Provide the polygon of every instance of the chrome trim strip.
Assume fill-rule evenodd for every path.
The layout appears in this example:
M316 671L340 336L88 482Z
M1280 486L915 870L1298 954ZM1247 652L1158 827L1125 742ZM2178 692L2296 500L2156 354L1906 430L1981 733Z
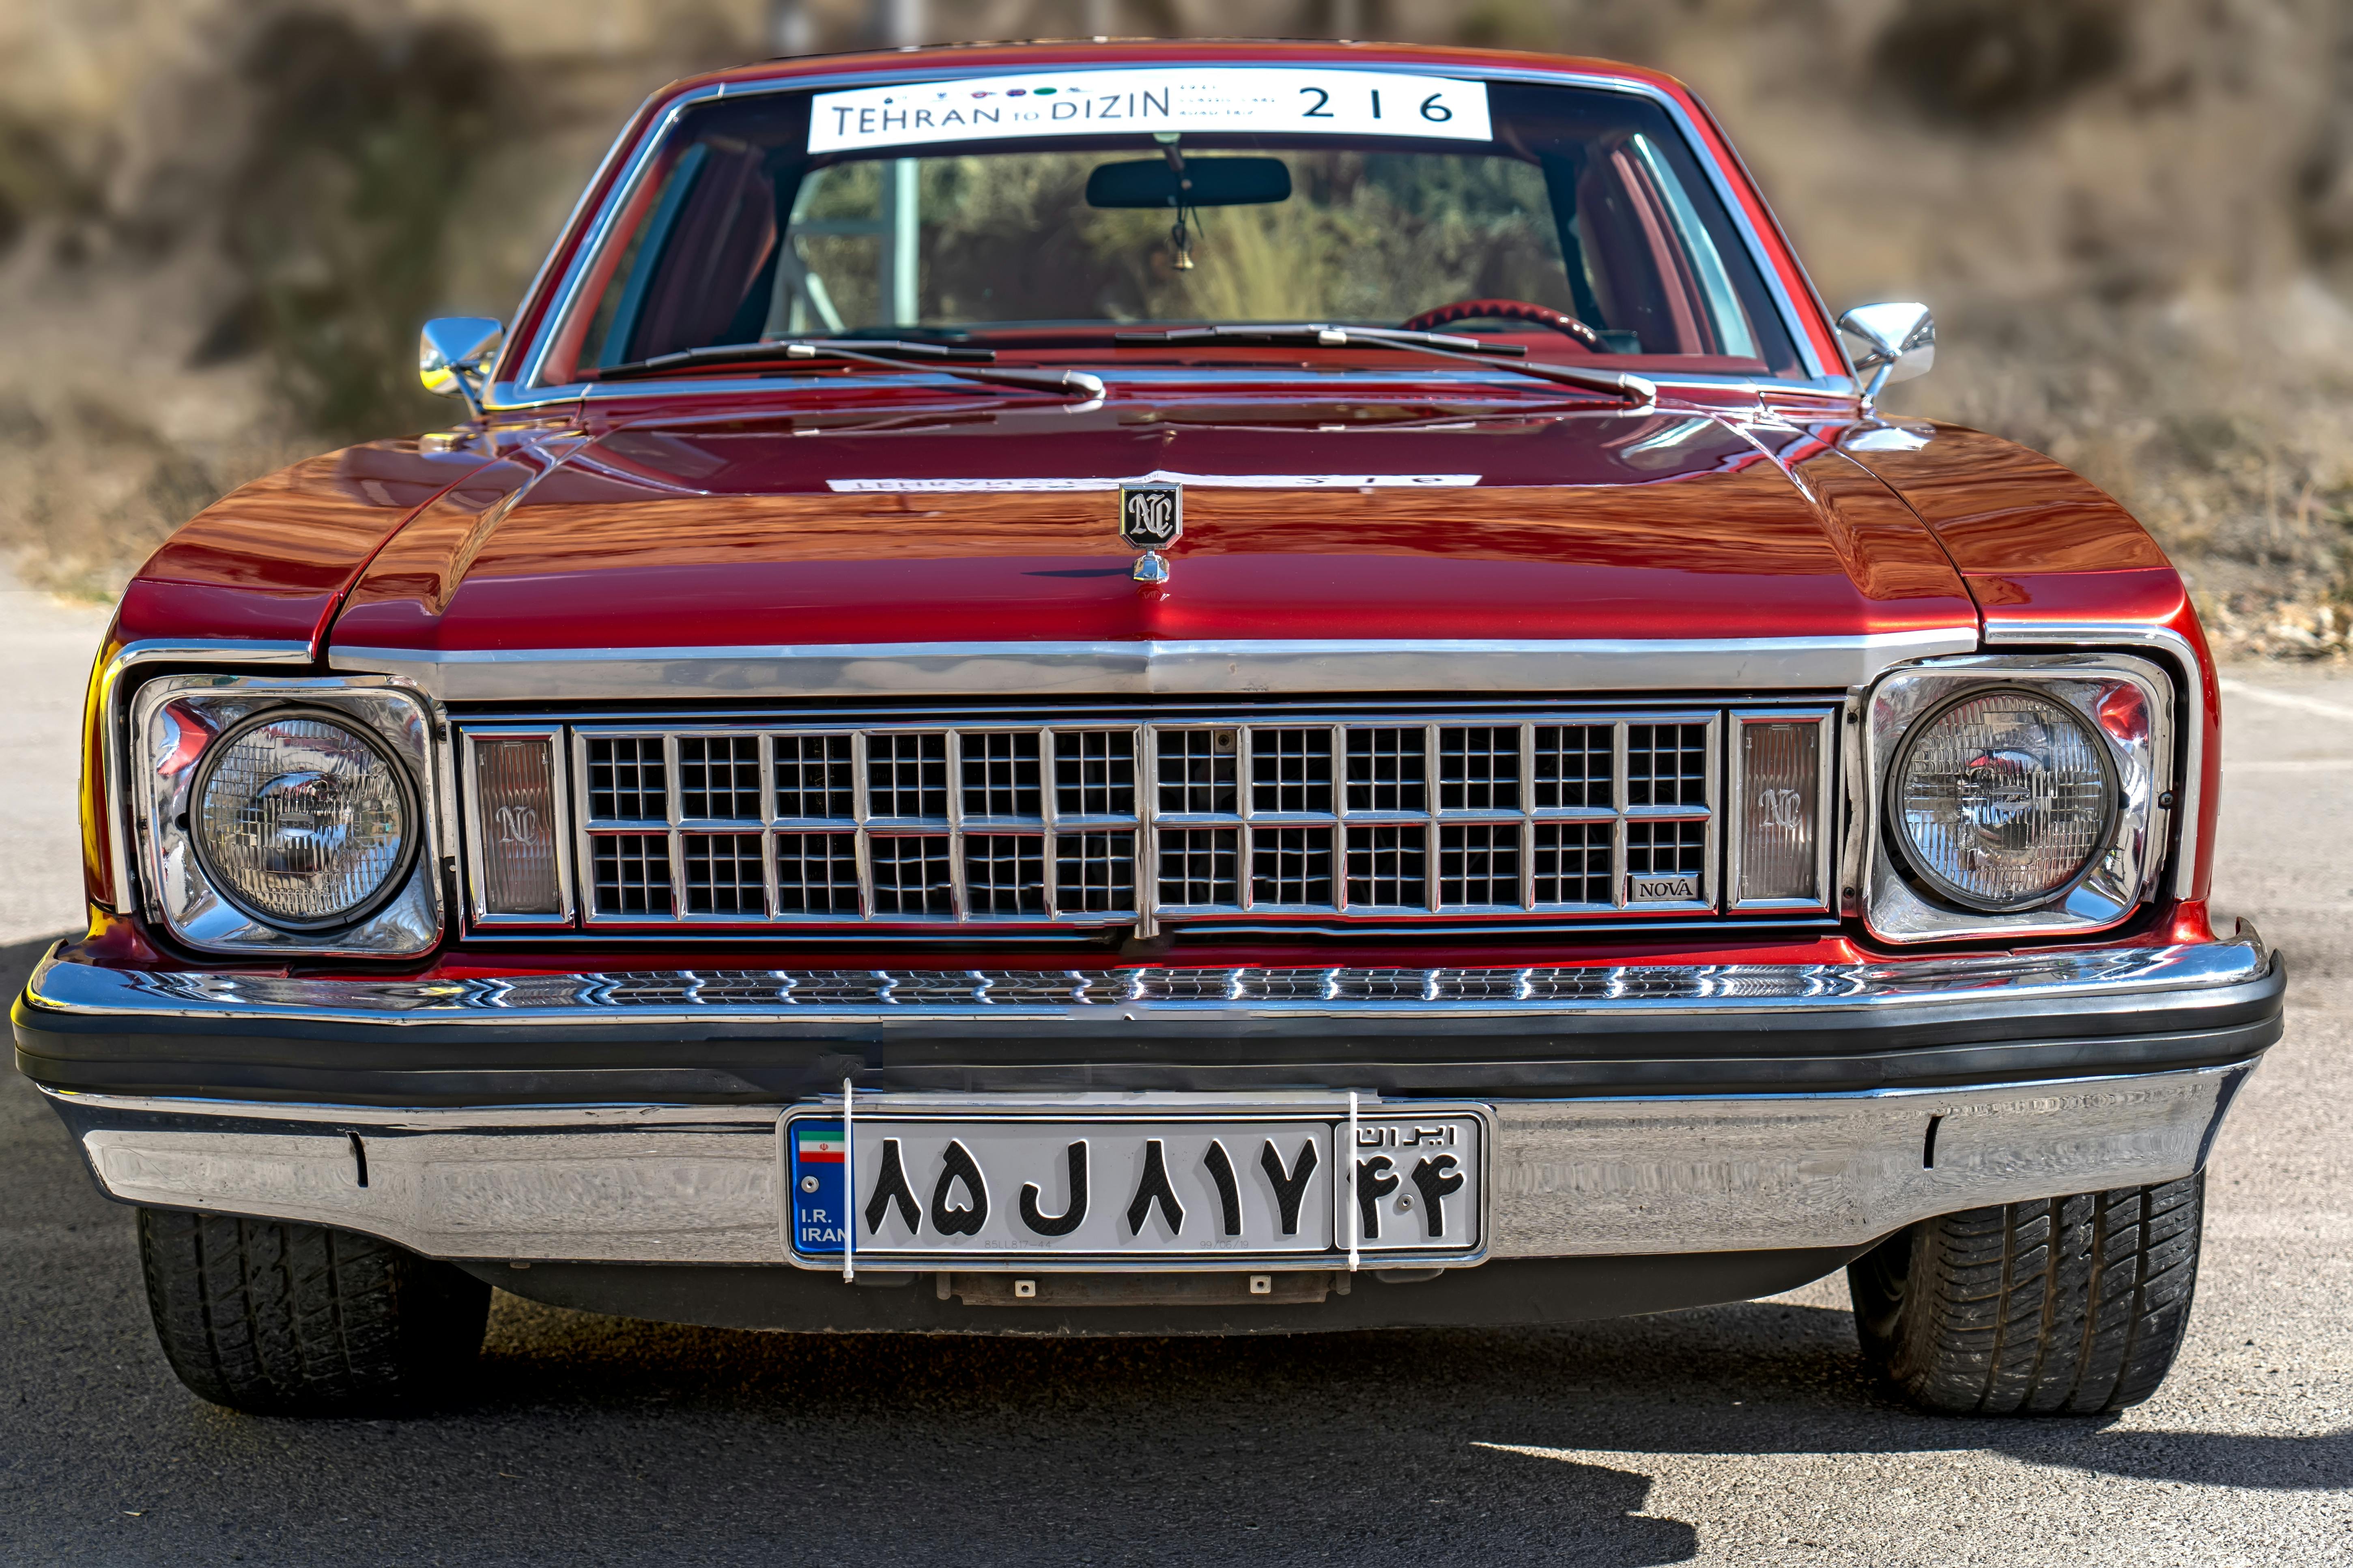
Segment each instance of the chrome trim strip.
M1989 647L2076 646L2134 647L2159 652L2175 663L2176 698L2181 708L2182 763L2175 786L2179 798L2173 813L2179 825L2178 857L2172 883L2176 898L2189 899L2194 886L2199 847L2206 728L2205 667L2189 637L2162 625L2122 625L2112 623L2048 623L2006 620L1989 614L1985 620L1984 641Z
M25 994L32 1005L70 1015L373 1025L386 1027L662 1026L734 1019L806 1022L895 1017L1018 1018L1092 1026L1118 1016L1385 1017L1698 1016L1735 1022L1738 1015L1976 1008L1997 997L2031 1004L2093 996L2143 996L2239 984L2264 977L2271 963L2258 935L2244 926L2234 939L2209 943L1992 954L1840 964L1678 964L1429 969L1303 968L894 971L699 970L523 974L459 979L296 977L247 973L114 970L52 952L37 967Z
M2184 1071L1940 1089L1807 1094L1493 1101L1489 1257L1610 1256L1862 1245L1920 1218L1968 1208L2174 1180L2196 1171L2251 1062ZM96 1180L118 1201L332 1225L380 1236L430 1256L489 1259L786 1264L777 1125L787 1106L390 1110L47 1093L69 1121ZM860 1113L1040 1110L1105 1118L1151 1108L1295 1115L1335 1100L1330 1090L1311 1096L863 1096ZM1366 1099L1373 1112L1412 1112L1422 1101ZM353 1139L364 1138L369 1184L357 1183ZM1924 1154L1925 1129L1938 1122L1933 1163Z
M531 344L531 356L515 379L486 389L485 405L494 412L577 400L591 394L591 383L547 386L541 380L548 354L564 321L586 303L577 297L591 262L606 244L669 130L690 108L728 97L800 91L899 80L914 83L967 76L976 68L913 65L905 70L869 68L708 85L681 95L640 133L626 170L610 184L588 230L575 247ZM1849 367L1822 363L1798 306L1785 286L1725 170L1704 151L1697 125L1672 97L1652 84L1584 71L1493 69L1475 73L1484 80L1570 87L1620 93L1650 100L1665 113L1708 180L1775 306L1803 367L1812 379L1840 377ZM1367 62L1360 66L1319 61L1319 68L1395 69L1395 63ZM1126 68L1131 62L1107 61L1059 68L1075 70ZM598 175L622 154L627 129L600 163ZM697 382L665 383L664 395L706 390Z
M441 702L508 700L759 700L843 697L1218 694L1254 696L1335 692L1578 692L1847 689L1866 684L1896 663L1977 650L1974 624L1915 631L1786 638L1596 639L1244 639L1216 641L892 643L790 646L446 650L334 647L329 659L336 671L385 674L410 680Z
M128 824L124 727L128 717L117 694L126 674L139 665L158 663L306 665L312 661L309 643L233 639L198 640L137 640L118 649L98 674L93 700L100 707L106 772L103 796L116 912L129 912L140 907Z

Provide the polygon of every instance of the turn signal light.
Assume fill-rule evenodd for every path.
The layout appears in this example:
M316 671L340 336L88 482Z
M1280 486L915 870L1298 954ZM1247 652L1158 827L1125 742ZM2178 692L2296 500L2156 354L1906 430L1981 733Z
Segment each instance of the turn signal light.
M1737 782L1740 826L1736 906L1820 904L1824 902L1820 814L1824 752L1824 721L1819 716L1744 715L1739 726Z
M475 736L472 742L483 912L497 915L555 915L563 912L557 839L556 773L552 737Z

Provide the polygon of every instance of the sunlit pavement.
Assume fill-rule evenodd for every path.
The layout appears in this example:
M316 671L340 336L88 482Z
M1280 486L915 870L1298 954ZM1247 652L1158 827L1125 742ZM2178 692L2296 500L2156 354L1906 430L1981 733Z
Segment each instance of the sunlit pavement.
M237 1417L185 1394L164 1365L146 1324L127 1211L96 1196L54 1119L13 1075L0 1096L0 1563L593 1563L1414 1562L1577 1563L2341 1563L2353 1551L2353 673L2249 666L2232 671L2219 901L2291 955L2290 1032L2241 1101L2212 1167L2206 1262L2188 1350L2160 1396L2116 1421L1974 1422L1913 1415L1863 1381L1839 1276L1779 1300L1553 1331L1419 1332L1247 1342L1018 1342L765 1336L634 1323L498 1300L482 1370L462 1404L427 1419L310 1423ZM48 933L71 922L72 710L97 618L43 606L0 631L9 749L0 754L0 960L12 991Z

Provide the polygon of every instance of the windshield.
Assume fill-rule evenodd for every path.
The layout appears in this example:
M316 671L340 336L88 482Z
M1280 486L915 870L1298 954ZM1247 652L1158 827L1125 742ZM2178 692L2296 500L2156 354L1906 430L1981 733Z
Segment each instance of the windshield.
M1801 374L1772 302L1711 184L1662 109L1630 93L1386 73L1267 68L1206 68L987 76L822 93L769 93L698 105L675 120L587 279L593 304L550 367L576 380L668 354L792 337L923 339L1004 349L1082 349L1115 360L1115 333L1206 323L1320 323L1432 330L1504 339L1543 359L1686 373Z

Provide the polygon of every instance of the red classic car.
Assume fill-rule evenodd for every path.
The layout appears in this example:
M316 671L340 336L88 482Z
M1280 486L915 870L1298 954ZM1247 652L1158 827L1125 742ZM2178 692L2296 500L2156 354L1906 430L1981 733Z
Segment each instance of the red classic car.
M191 1388L243 1409L334 1409L423 1396L475 1353L490 1289L614 1313L788 1331L1148 1334L1545 1323L1759 1297L1847 1268L1865 1359L1925 1405L1978 1413L2115 1410L2158 1386L2189 1318L2207 1152L2232 1097L2280 1030L2283 967L2246 927L2218 937L2206 906L2219 784L2215 675L2179 576L2124 510L2052 461L1976 431L1875 413L1882 384L1928 367L1934 328L1915 304L1827 314L1719 127L1678 82L1598 62L1448 49L1229 43L976 47L776 62L683 81L647 103L597 174L513 321L438 321L424 331L426 384L466 400L455 428L325 455L236 491L180 530L130 584L90 686L84 805L91 928L44 961L13 1013L18 1058L138 1226L158 1333Z

